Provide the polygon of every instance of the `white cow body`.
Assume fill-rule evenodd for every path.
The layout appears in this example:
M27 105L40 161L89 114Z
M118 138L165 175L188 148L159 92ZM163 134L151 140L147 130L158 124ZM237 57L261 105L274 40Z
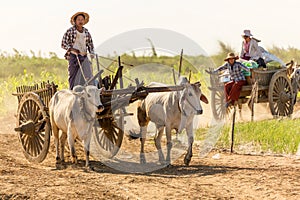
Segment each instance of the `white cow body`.
M188 142L189 148L184 160L185 164L188 165L192 156L192 145L194 140L193 129L193 123L194 115L202 114L203 111L200 102L201 92L199 83L193 84L188 83L186 79L180 83L185 87L182 91L157 93L150 93L145 99L141 101L138 110L138 119L141 131L141 146L140 163L145 163L146 162L144 154L144 145L146 137L148 123L151 121L155 124L158 131L155 137L155 143L159 156L159 161L164 164L165 160L161 148L161 139L164 128L166 133L167 141L167 155L166 159L167 163L170 163L170 151L172 146L171 137L171 130L174 129L179 133L185 128L188 136ZM160 83L152 83L147 86L152 87L168 86ZM202 98L206 98L203 94Z
M52 128L54 135L54 140L56 147L56 158L57 162L64 161L64 150L65 140L68 139L70 150L73 158L73 162L77 163L77 158L74 146L75 139L77 138L83 142L86 155L86 165L89 166L89 148L91 137L91 133L92 129L96 116L96 112L101 112L103 109L100 99L100 91L97 87L93 86L77 86L72 90L62 90L57 92L51 99L49 108L50 112L50 119ZM61 153L59 156L59 141L60 140ZM63 131L60 138L59 137L59 130Z

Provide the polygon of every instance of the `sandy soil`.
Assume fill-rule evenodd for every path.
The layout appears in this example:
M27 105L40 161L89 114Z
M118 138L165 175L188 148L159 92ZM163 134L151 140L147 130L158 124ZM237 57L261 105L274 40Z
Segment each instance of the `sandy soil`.
M15 120L12 116L1 118L0 143L0 199L110 199L300 199L300 160L295 156L240 155L235 153L231 154L225 151L214 150L204 158L199 158L196 149L189 167L183 165L182 157L173 163L172 166L148 173L126 173L115 170L106 166L92 158L91 164L95 170L90 170L84 167L84 157L81 150L79 165L70 164L67 152L67 163L63 169L55 169L55 154L52 137L51 146L47 158L40 164L29 163L22 154L17 136L14 132Z

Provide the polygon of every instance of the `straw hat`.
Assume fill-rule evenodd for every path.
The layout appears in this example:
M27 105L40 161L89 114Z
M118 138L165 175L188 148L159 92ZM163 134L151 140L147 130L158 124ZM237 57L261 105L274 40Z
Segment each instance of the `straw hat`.
M72 25L75 25L75 20L76 16L81 15L83 15L85 19L85 21L84 25L88 23L89 21L89 15L87 13L83 12L79 12L75 13L71 18L70 21Z
M226 61L227 61L232 58L235 59L235 60L239 58L239 57L235 55L235 54L231 52L232 53L228 53L227 57L223 60Z
M252 35L250 30L244 30L242 36L243 37L245 36L250 37L254 35Z

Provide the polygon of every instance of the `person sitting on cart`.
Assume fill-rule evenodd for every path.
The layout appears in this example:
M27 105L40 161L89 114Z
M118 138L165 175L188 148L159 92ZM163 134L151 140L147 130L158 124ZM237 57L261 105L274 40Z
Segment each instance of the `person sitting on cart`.
M246 85L247 83L246 79L242 71L242 69L248 71L250 71L250 69L242 64L242 63L235 61L239 58L233 53L228 53L227 57L224 59L225 63L221 66L211 72L211 73L215 74L222 71L227 70L229 72L231 79L232 80L224 84L224 88L226 101L225 107L227 108L231 105L235 105L234 104L238 99L243 85Z
M73 89L74 86L79 85L84 85L86 81L92 77L92 71L90 62L87 57L87 51L92 54L94 53L94 47L91 35L87 29L83 25L87 24L89 20L89 15L84 12L77 12L72 16L70 21L73 26L66 31L64 35L62 40L61 47L67 51L64 57L69 61L68 70L68 75L69 89Z
M242 35L243 39L242 46L240 54L240 58L246 60L252 60L256 62L257 62L258 65L264 67L262 68L266 68L266 65L264 60L262 57L262 53L257 43L261 41L255 38L254 38L250 31L251 30L244 30Z

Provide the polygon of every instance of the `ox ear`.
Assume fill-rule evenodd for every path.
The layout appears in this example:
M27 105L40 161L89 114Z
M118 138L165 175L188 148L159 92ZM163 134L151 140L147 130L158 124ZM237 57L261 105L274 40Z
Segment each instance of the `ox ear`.
M201 94L200 99L201 101L207 104L209 103L209 102L205 95L203 94Z

